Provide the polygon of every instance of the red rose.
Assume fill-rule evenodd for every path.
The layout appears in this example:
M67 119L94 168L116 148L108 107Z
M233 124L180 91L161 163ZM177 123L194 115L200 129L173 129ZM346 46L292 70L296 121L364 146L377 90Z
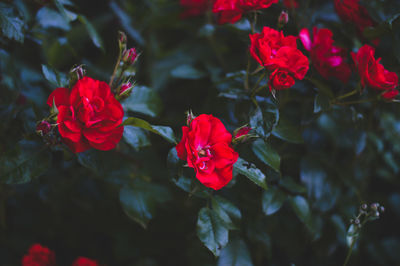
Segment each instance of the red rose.
M327 79L333 77L338 79L346 84L351 74L351 70L349 66L346 61L346 55L347 53L345 49L338 47L333 45L333 33L328 29L319 29L315 27L313 29L313 38L312 42L309 30L305 28L301 30L299 36L306 50L310 51L312 61L314 66L321 75L323 77Z
M79 257L73 262L72 266L97 266L99 265L97 261L92 260L85 257Z
M383 93L381 96L382 97L386 100L391 100L395 98L399 93L399 91L394 89L390 90L389 90Z
M301 80L303 79L308 71L309 67L309 63L308 59L301 51L293 47L285 46L280 48L274 57L270 61L266 66L270 71L274 70L278 68L284 70L295 78Z
M297 0L283 0L283 3L286 8L291 9L300 7L299 6L299 2L298 4Z
M216 0L213 6L212 11L218 15L218 24L230 23L234 23L241 19L242 15L246 12L253 10L264 9L269 7L273 4L278 2L280 0Z
M123 133L123 127L121 125L124 113L121 104L116 100L109 87L105 82L99 81L88 77L84 77L75 84L71 91L66 88L58 88L52 92L48 99L47 104L53 106L53 99L59 112L57 121L60 134L65 142L74 153L82 152L92 147L101 150L108 150L113 149L120 140Z
M211 6L213 1L215 0L180 0L180 5L184 8L184 12L181 15L182 18L184 18L201 15L205 13Z
M276 69L270 76L269 87L271 91L273 89L278 90L282 90L287 89L291 87L295 84L295 80L294 79L287 71L283 70Z
M189 126L182 127L183 137L176 147L178 157L183 160L187 161L189 167L195 168L196 178L203 184L208 187L218 190L225 186L232 178L233 164L238 160L238 153L231 148L232 136L226 129L220 120L210 115L202 114L191 121Z
M29 248L28 253L23 257L22 262L22 266L52 266L56 265L55 256L54 252L49 249L46 247L42 246L39 244L34 244Z
M352 56L361 79L361 83L363 87L368 86L374 89L379 90L387 91L385 98L389 97L389 95L392 97L396 96L393 90L397 87L399 83L397 74L389 71L385 69L383 65L379 63L381 58L376 60L374 56L375 50L374 48L368 45L364 45L359 49L357 53L351 52Z
M292 47L297 48L297 44L296 42L297 38L293 36L289 36L285 37L282 32L280 32L268 27L264 27L261 33L250 34L249 36L251 41L250 52L254 59L258 61L262 66L268 65L271 59L275 57L279 49L284 46L288 46Z
M359 32L362 34L365 28L375 26L376 24L372 19L368 13L365 7L361 6L359 3L360 0L334 0L335 9L340 18L344 21L355 25ZM379 42L379 38L373 41L376 46Z

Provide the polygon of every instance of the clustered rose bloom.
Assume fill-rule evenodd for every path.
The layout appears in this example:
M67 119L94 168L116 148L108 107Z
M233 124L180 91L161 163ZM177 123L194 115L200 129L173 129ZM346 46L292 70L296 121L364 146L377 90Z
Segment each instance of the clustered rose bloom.
M90 148L102 150L108 150L113 149L120 140L123 133L123 128L121 125L124 113L121 104L116 100L107 83L93 79L89 77L85 77L76 82L74 87L70 90L66 88L58 88L52 92L48 99L47 104L51 107L54 102L58 110L58 114L57 123L59 132L63 140L74 153L82 152Z
M181 15L182 18L184 18L201 15L205 13L210 7L211 9L212 3L216 0L180 0L180 4L184 9L183 13Z
M261 33L250 34L249 36L251 41L250 52L254 59L268 70L271 72L269 85L271 90L273 89L278 90L287 89L294 85L295 79L302 80L306 74L309 68L309 63L308 59L301 51L297 49L296 37L292 36L284 36L283 33L268 27L264 27Z
M376 90L383 92L382 97L388 100L390 100L397 96L399 92L395 89L399 84L398 77L396 73L388 71L384 67L380 62L381 58L375 59L374 55L375 49L368 45L364 45L359 49L357 53L352 52L351 54L361 79L361 84L363 87L368 86Z
M335 9L340 18L344 21L355 25L359 32L362 33L364 29L368 27L375 26L376 24L372 19L368 13L365 7L361 6L359 3L360 0L334 0ZM378 39L373 41L376 46L379 42Z
M269 7L273 4L278 2L280 0L216 0L213 6L212 12L217 14L218 18L218 24L230 23L234 23L241 19L242 15L246 12L254 10L264 9Z
M330 30L325 28L321 29L314 27L313 30L313 39L311 40L310 32L307 28L301 29L299 36L302 42L305 49L309 51L311 56L312 62L314 66L321 75L323 77L327 79L333 77L338 79L346 84L351 74L351 70L350 67L346 61L347 56L347 51L340 47L333 45L333 34Z
M46 247L44 247L39 244L34 244L29 248L28 253L22 259L22 266L54 266L56 263L55 256L54 252L49 249Z
M29 248L28 253L23 257L22 262L22 266L55 266L56 262L55 253L48 248L40 245L41 244L34 244ZM92 260L85 257L79 257L73 262L72 266L98 266L97 261Z
M202 114L190 121L189 126L182 126L183 137L176 147L177 153L179 158L187 162L188 166L195 169L197 179L206 186L218 190L225 186L232 178L233 164L238 160L238 153L234 151L231 146L232 140L232 135L226 129L220 120L211 115Z

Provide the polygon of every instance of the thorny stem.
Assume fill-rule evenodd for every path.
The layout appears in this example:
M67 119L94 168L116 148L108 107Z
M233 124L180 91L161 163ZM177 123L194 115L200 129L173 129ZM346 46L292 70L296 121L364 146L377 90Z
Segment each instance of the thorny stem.
M114 68L113 73L110 80L109 85L110 87L110 89L112 85L117 71L121 61L122 53L121 49L120 49L118 58L116 64Z
M247 91L249 90L249 74L251 61L251 57L249 51L248 53L248 60L246 70L246 76L244 82L244 86ZM253 21L250 22L251 26L251 31L253 35L255 32L255 27L257 20L257 13L255 10Z

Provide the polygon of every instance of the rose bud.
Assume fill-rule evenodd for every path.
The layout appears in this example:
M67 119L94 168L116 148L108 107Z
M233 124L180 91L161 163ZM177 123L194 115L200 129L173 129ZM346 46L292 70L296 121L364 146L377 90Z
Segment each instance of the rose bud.
M132 65L135 61L137 57L137 52L135 48L131 48L127 50L126 49L123 55L122 60L124 63L128 65Z
M196 118L196 115L195 117L191 110L190 110L186 112L187 117L187 121L185 122L187 122L187 126L190 126L192 120Z
M37 134L39 134L41 136L47 135L51 130L52 127L50 123L44 120L40 122L36 125L36 130Z
M252 129L251 127L244 126L235 130L234 133L233 141L234 143L238 142L242 142L246 141L249 134Z
M289 19L289 16L287 12L286 11L282 11L278 18L278 28L281 28L288 23Z
M117 99L120 100L125 99L129 97L131 93L133 88L134 88L134 84L132 84L129 82L122 84L118 89L118 95Z
M118 40L120 49L122 50L120 51L124 51L126 48L127 41L127 37L125 33L121 31L118 32L119 35Z
M86 71L83 67L83 65L79 65L79 66L72 68L69 73L69 79L70 77L69 83L70 87L73 87L77 81L81 79L85 76L86 72Z

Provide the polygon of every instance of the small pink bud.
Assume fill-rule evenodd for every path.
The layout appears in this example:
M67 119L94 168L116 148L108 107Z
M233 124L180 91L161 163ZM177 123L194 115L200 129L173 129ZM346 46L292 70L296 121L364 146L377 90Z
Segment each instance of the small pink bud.
M286 11L282 11L279 16L278 21L279 28L280 27L282 27L287 24L289 20L289 16L287 12Z
M131 90L132 92L133 86L130 82L128 82L126 83L121 85L119 92L120 97L122 94L126 94L130 92Z
M250 127L243 127L239 129L236 133L234 137L236 139L240 138L240 137L248 135L252 128Z
M123 55L122 60L125 64L132 65L135 61L137 57L137 52L135 48L131 48L127 50L126 49Z
M36 132L41 136L47 135L51 130L51 126L52 127L50 123L44 120L40 122L36 125Z

